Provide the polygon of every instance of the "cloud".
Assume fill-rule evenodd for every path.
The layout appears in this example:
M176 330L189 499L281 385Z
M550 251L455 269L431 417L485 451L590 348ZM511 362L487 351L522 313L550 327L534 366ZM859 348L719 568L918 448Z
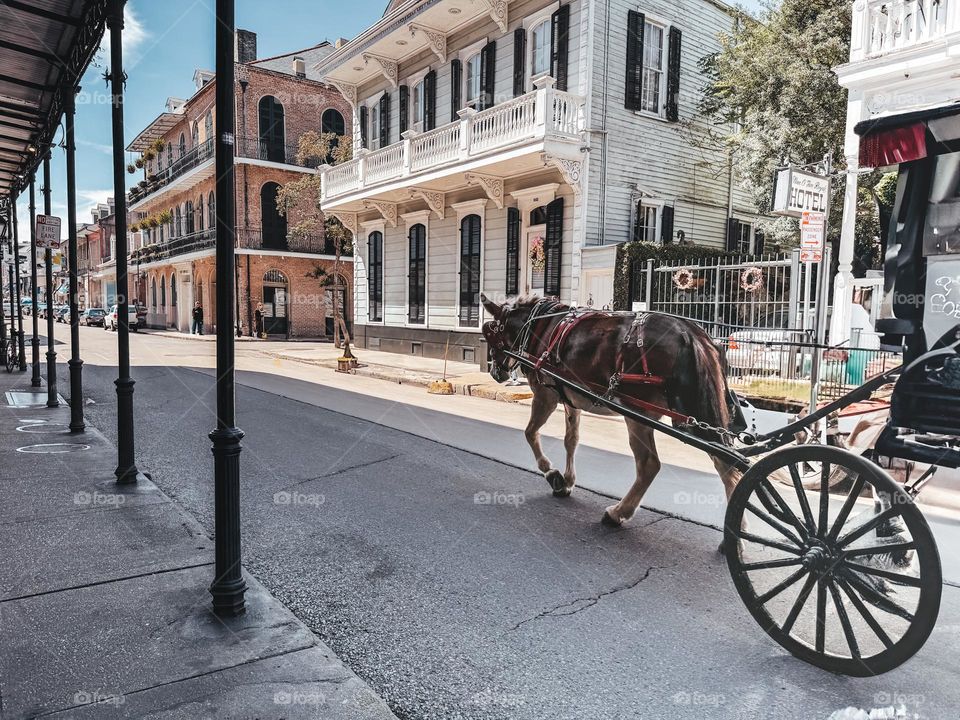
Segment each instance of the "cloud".
M129 3L124 7L124 26L122 32L124 65L132 64L138 60L138 51L143 44L150 36L143 23ZM100 47L97 52L94 66L108 66L111 46L109 27L104 34Z
M77 140L77 144L82 146L89 147L105 155L112 156L113 152L112 145L97 143L81 139Z
M108 198L113 196L113 188L102 190L97 189L91 190L78 190L78 214L88 205L92 207L100 203L106 203Z

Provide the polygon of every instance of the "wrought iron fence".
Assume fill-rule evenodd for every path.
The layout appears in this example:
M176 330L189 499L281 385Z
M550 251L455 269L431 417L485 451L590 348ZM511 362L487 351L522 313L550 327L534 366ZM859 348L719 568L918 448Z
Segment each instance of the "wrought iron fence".
M272 162L309 168L316 168L321 164L321 160L314 158L306 158L303 162L298 158L299 144L287 144L270 140L266 140L253 136L239 136L235 145L235 155L239 157Z
M288 251L328 255L335 255L335 250L333 241L320 234L290 234L285 236L282 232L278 235L269 231L265 234L261 227L248 227L237 230L237 246L241 248Z
M214 147L212 138L198 145L187 152L147 181L142 182L130 190L128 197L129 202L135 202L157 191L184 174L210 159L214 157Z

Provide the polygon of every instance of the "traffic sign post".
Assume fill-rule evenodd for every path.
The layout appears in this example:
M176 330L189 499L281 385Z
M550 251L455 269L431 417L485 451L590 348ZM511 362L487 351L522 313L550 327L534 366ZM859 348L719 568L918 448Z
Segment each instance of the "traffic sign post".
M36 219L36 244L38 248L48 248L55 249L60 247L61 241L61 219L56 216L40 214Z
M825 242L826 226L826 214L821 212L805 211L801 215L800 234L800 261L805 262L818 263L822 261Z

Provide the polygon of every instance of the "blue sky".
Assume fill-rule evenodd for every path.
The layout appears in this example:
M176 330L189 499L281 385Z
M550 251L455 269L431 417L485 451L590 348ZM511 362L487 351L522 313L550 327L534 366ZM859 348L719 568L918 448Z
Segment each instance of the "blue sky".
M125 103L125 139L127 143L161 111L168 96L187 98L193 93L192 75L197 68L214 69L214 0L128 0L124 40L125 68L128 75ZM353 0L333 3L328 0L236 0L236 27L252 30L258 34L258 56L265 57L290 52L340 37L352 38L381 16L388 0ZM77 102L77 222L88 222L90 208L112 194L110 95L102 75L109 52L101 53L97 66L92 66L83 78L81 94ZM62 148L53 150L52 171L52 210L54 215L66 216L65 162ZM21 227L28 227L29 219L25 195L19 201ZM38 213L43 210L37 177ZM760 0L746 0L747 7L757 7ZM138 176L126 175L129 185Z

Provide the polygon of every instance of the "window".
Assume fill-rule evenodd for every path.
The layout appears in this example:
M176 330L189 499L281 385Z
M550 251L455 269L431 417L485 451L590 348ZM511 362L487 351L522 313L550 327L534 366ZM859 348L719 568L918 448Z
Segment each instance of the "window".
M280 214L277 200L280 187L276 182L267 182L260 190L261 206L261 219L263 247L273 249L287 249L287 224L285 216Z
M659 114L661 109L661 93L664 70L664 27L647 21L644 28L643 76L641 109L650 112Z
M408 323L423 324L425 320L426 296L426 266L427 236L425 224L417 223L410 228L408 236L409 249L408 258Z
M283 105L272 96L264 96L259 103L259 140L260 146L259 159L281 163L285 161L285 133L284 126L285 122Z
M160 305L161 309L166 309L166 278L161 276L160 295Z
M195 212L197 228L198 231L204 231L204 222L205 220L203 203L204 203L202 194L198 199Z
M641 201L637 204L634 237L635 241L654 243L658 242L660 238L659 230L660 208L658 204L649 203Z
M209 229L213 230L216 226L216 208L215 195L213 191L211 191L208 196L207 203L207 212L208 220L207 225Z
M551 56L551 21L547 19L534 26L529 32L530 56L530 67L531 77L537 77L550 72Z
M212 111L207 111L204 122L204 134L206 142L211 142L213 135L213 116Z
M171 307L176 308L177 306L177 288L176 275L175 273L171 275L170 284Z
M181 237L183 234L183 218L182 213L181 206L177 205L175 209L174 214L174 231L173 235L176 237Z
M478 52L467 59L464 76L465 76L465 105L468 107L476 107L480 99L481 87L481 54Z
M425 80L421 79L412 86L412 120L415 130L422 131L425 112L424 81Z
M157 307L157 289L156 278L153 278L151 282L151 305L155 310Z
M199 124L194 121L192 128L192 147L196 149L199 145Z
M188 200L184 205L185 225L185 234L190 235L195 232L195 224L194 209L192 201Z
M185 136L182 132L179 137L178 148L178 158L182 158L186 153L186 141Z
M381 124L379 100L371 105L369 110L370 116L370 126L369 139L370 149L374 150L380 148Z
M734 218L731 223L731 227L733 231L733 236L731 240L731 248L733 252L744 254L751 254L753 251L753 245L754 231L753 224L748 222L743 222Z
M368 235L368 321L373 322L383 322L383 233L375 230Z
M321 132L327 134L331 134L335 135L339 138L345 135L345 121L342 114L335 109L331 108L323 112L321 118ZM330 152L325 159L325 164L333 164L334 160L333 151L339 143L338 139L332 142L330 146Z
M166 143L167 163L168 167L172 166L174 160L173 153L173 148L172 143L168 142Z
M464 326L477 326L480 318L480 298L481 248L481 217L475 213L462 218L460 230L459 312L459 325Z

